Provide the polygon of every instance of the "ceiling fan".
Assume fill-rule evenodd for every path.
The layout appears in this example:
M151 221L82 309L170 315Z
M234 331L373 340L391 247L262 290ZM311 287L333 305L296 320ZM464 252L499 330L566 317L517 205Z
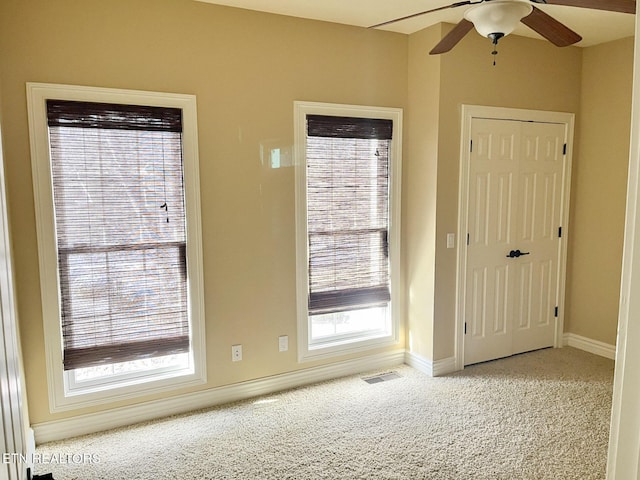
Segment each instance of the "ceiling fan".
M581 36L534 5L541 3L585 8L634 14L636 10L636 0L463 0L452 4L424 11L376 24L369 28L375 28L434 12L452 8L471 6L464 13L464 18L428 53L432 54L441 54L449 51L475 26L476 30L482 35L489 38L496 47L499 40L513 31L520 21L555 45L560 47L572 45L582 40ZM493 55L497 54L494 48Z

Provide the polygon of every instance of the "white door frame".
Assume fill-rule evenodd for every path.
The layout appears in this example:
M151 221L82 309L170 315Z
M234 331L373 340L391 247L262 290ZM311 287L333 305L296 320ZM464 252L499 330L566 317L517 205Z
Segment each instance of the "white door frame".
M462 105L461 110L462 127L461 132L459 176L457 255L455 334L455 362L456 370L462 370L464 366L464 330L466 289L467 251L466 247L468 216L468 202L471 125L473 119L478 118L563 124L565 128L565 142L567 146L562 180L563 196L560 215L562 230L558 268L558 314L555 327L554 347L561 347L563 342L565 285L566 275L567 245L569 217L569 208L574 125L575 115L571 113L542 111L471 105Z
M11 254L5 185L4 160L0 127L0 449L5 456L0 464L0 480L26 480L28 468L33 468L32 462L35 445L31 429L28 429L28 417L24 394L24 387L19 336L15 303L13 266Z
M640 322L637 321L640 316L640 230L640 35L635 36L634 69L630 148L628 178L624 245L622 267L621 296L619 306L618 330L612 405L612 412L606 480L637 480L640 469L640 416L637 411L640 400L640 380L637 366L640 360ZM636 32L640 32L640 15L636 15Z

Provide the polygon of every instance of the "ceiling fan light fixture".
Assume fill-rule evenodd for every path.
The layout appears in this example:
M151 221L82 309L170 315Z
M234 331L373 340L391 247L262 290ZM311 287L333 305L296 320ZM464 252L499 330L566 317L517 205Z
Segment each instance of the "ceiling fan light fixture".
M484 2L467 10L464 15L467 20L472 22L480 35L491 38L490 35L503 34L500 36L506 36L514 30L522 18L528 15L532 12L533 8L529 2L514 0L491 0L493 1Z

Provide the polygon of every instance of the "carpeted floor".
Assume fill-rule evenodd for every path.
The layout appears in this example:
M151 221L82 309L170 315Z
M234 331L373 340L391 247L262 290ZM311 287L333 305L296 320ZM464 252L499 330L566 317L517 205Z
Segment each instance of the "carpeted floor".
M52 472L56 480L183 479L378 479L569 480L604 479L609 428L614 362L569 347L561 349L549 349L468 367L462 372L433 379L405 365L393 369L401 378L370 384L355 376L126 428L38 446L37 453L46 456L83 455L94 460L80 463L36 465L36 473Z

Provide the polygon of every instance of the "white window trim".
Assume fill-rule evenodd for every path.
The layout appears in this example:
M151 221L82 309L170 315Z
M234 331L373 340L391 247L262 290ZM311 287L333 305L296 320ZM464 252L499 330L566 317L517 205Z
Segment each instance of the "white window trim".
M298 361L302 362L325 359L347 354L363 352L376 348L397 345L399 341L399 322L402 317L402 307L400 291L400 263L401 174L402 168L402 109L395 108L294 101L294 150L296 197L296 265L298 345ZM393 121L393 135L390 152L391 165L390 172L390 229L389 238L391 298L391 334L383 336L376 336L359 340L348 339L331 343L326 346L311 348L308 313L308 262L306 176L306 116L312 114L350 117L389 119Z
M50 412L57 412L114 402L206 383L206 376L204 316L204 296L202 258L196 99L193 95L174 94L53 84L27 83L27 97L31 146L31 156L35 203L46 362ZM151 374L145 378L121 383L116 387L97 387L82 394L65 392L65 378L62 359L63 353L60 318L57 253L46 106L46 99L53 99L173 107L183 109L183 159L187 228L187 263L189 294L189 320L193 353L193 363L188 370Z

